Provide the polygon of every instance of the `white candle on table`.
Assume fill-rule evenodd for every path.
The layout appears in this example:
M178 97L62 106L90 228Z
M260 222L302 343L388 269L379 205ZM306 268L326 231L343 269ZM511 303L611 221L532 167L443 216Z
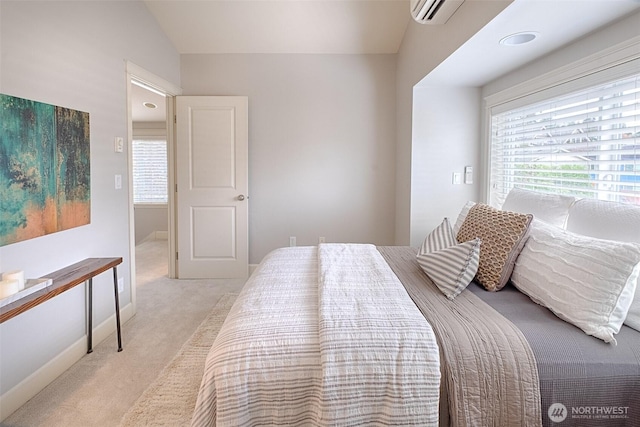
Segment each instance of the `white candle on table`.
M23 290L25 285L24 275L24 271L18 270L14 270L16 271L11 271L3 273L2 276L2 281L17 280L19 283L19 289L17 290Z
M20 285L19 280L4 280L0 281L0 298L4 298L12 295L20 291Z

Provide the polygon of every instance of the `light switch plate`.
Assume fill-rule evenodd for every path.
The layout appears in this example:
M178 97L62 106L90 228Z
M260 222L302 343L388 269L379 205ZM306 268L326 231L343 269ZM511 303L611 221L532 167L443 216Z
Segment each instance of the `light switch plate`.
M465 168L465 172L464 183L467 184L472 184L473 182L473 167L471 166L466 166Z
M462 180L462 174L457 172L454 172L452 178L452 184L456 185L461 184Z
M120 189L122 188L122 175L118 174L116 174L115 177L115 189L119 190Z

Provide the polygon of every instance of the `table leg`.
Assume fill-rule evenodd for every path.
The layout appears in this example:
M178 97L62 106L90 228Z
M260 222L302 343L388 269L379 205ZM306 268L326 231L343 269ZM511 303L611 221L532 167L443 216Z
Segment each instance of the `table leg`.
M92 278L89 278L88 281L88 334L87 332L88 340L88 348L87 353L92 353L92 296Z
M117 326L118 351L120 353L123 349L122 347L121 336L120 311L119 306L118 277L117 276L117 267L115 266L113 267L114 279L115 305L115 310Z

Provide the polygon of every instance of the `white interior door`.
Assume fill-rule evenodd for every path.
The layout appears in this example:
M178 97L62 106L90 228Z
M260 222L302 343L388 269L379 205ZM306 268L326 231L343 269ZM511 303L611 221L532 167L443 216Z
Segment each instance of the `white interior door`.
M176 101L176 128L177 240L177 274L179 278L245 278L248 271L248 97L188 96L177 96Z

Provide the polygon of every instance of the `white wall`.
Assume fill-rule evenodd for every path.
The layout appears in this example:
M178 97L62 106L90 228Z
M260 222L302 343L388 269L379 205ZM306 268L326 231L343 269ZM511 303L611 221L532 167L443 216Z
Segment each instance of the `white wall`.
M328 242L365 242L386 245L394 243L395 135L395 55L323 55L252 54L246 55L182 55L182 86L185 95L245 95L249 97L249 219L250 263L258 263L269 251L289 244L289 236L296 236L298 245L316 245L320 236L325 236Z
M420 212L413 212L414 202L414 195L429 200L434 200L438 191L432 184L423 182L424 186L414 189L412 180L413 176L412 169L416 164L412 159L413 152L412 121L414 86L419 82L468 39L510 4L512 0L478 1L465 1L444 27L438 27L438 33L433 26L410 22L398 54L397 69L397 103L396 192L396 203L395 244L406 245L412 241L412 221ZM466 154L464 158L448 157L438 164L438 168L434 173L441 177L451 173L462 162L467 161ZM452 206L458 204L462 206L466 201L467 191L456 194L452 193L448 203ZM471 133L476 122L475 116L468 120L459 116L461 123L471 123L465 133ZM475 150L476 139L465 142L471 150ZM449 106L449 114L458 114L459 109ZM426 51L427 40L430 46L438 46L436 48ZM424 225L414 233L420 234ZM433 103L438 101L433 97Z
M143 204L134 206L135 226L135 245L142 243L145 239L156 236L159 234L166 236L168 232L168 209L166 204L160 205Z
M90 116L91 142L91 224L0 248L0 271L22 269L28 278L38 277L88 257L121 256L125 259L118 272L125 280L125 291L121 295L121 307L130 309L130 262L129 255L127 153L114 153L113 142L115 136L127 137L125 60L129 60L171 82L180 82L179 56L142 2L93 1L89 2L25 1L4 1L0 3L1 14L0 31L0 92L7 94L88 112ZM75 350L85 343L85 292L83 286L79 286L0 325L0 411L0 419L5 417L33 392L41 388L53 365L59 370L80 357ZM99 325L114 314L112 275L103 273L94 280L94 325ZM123 175L123 190L114 190L114 174ZM115 330L115 324L108 323L109 330Z
M453 225L462 206L469 200L477 201L479 188L481 132L480 121L481 101L480 88L419 86L414 89L411 164L411 200L410 245L415 247L421 245L428 233L440 224L444 217L448 217ZM455 185L451 182L453 172L463 174L465 166L472 166L474 170L473 184L463 184Z

